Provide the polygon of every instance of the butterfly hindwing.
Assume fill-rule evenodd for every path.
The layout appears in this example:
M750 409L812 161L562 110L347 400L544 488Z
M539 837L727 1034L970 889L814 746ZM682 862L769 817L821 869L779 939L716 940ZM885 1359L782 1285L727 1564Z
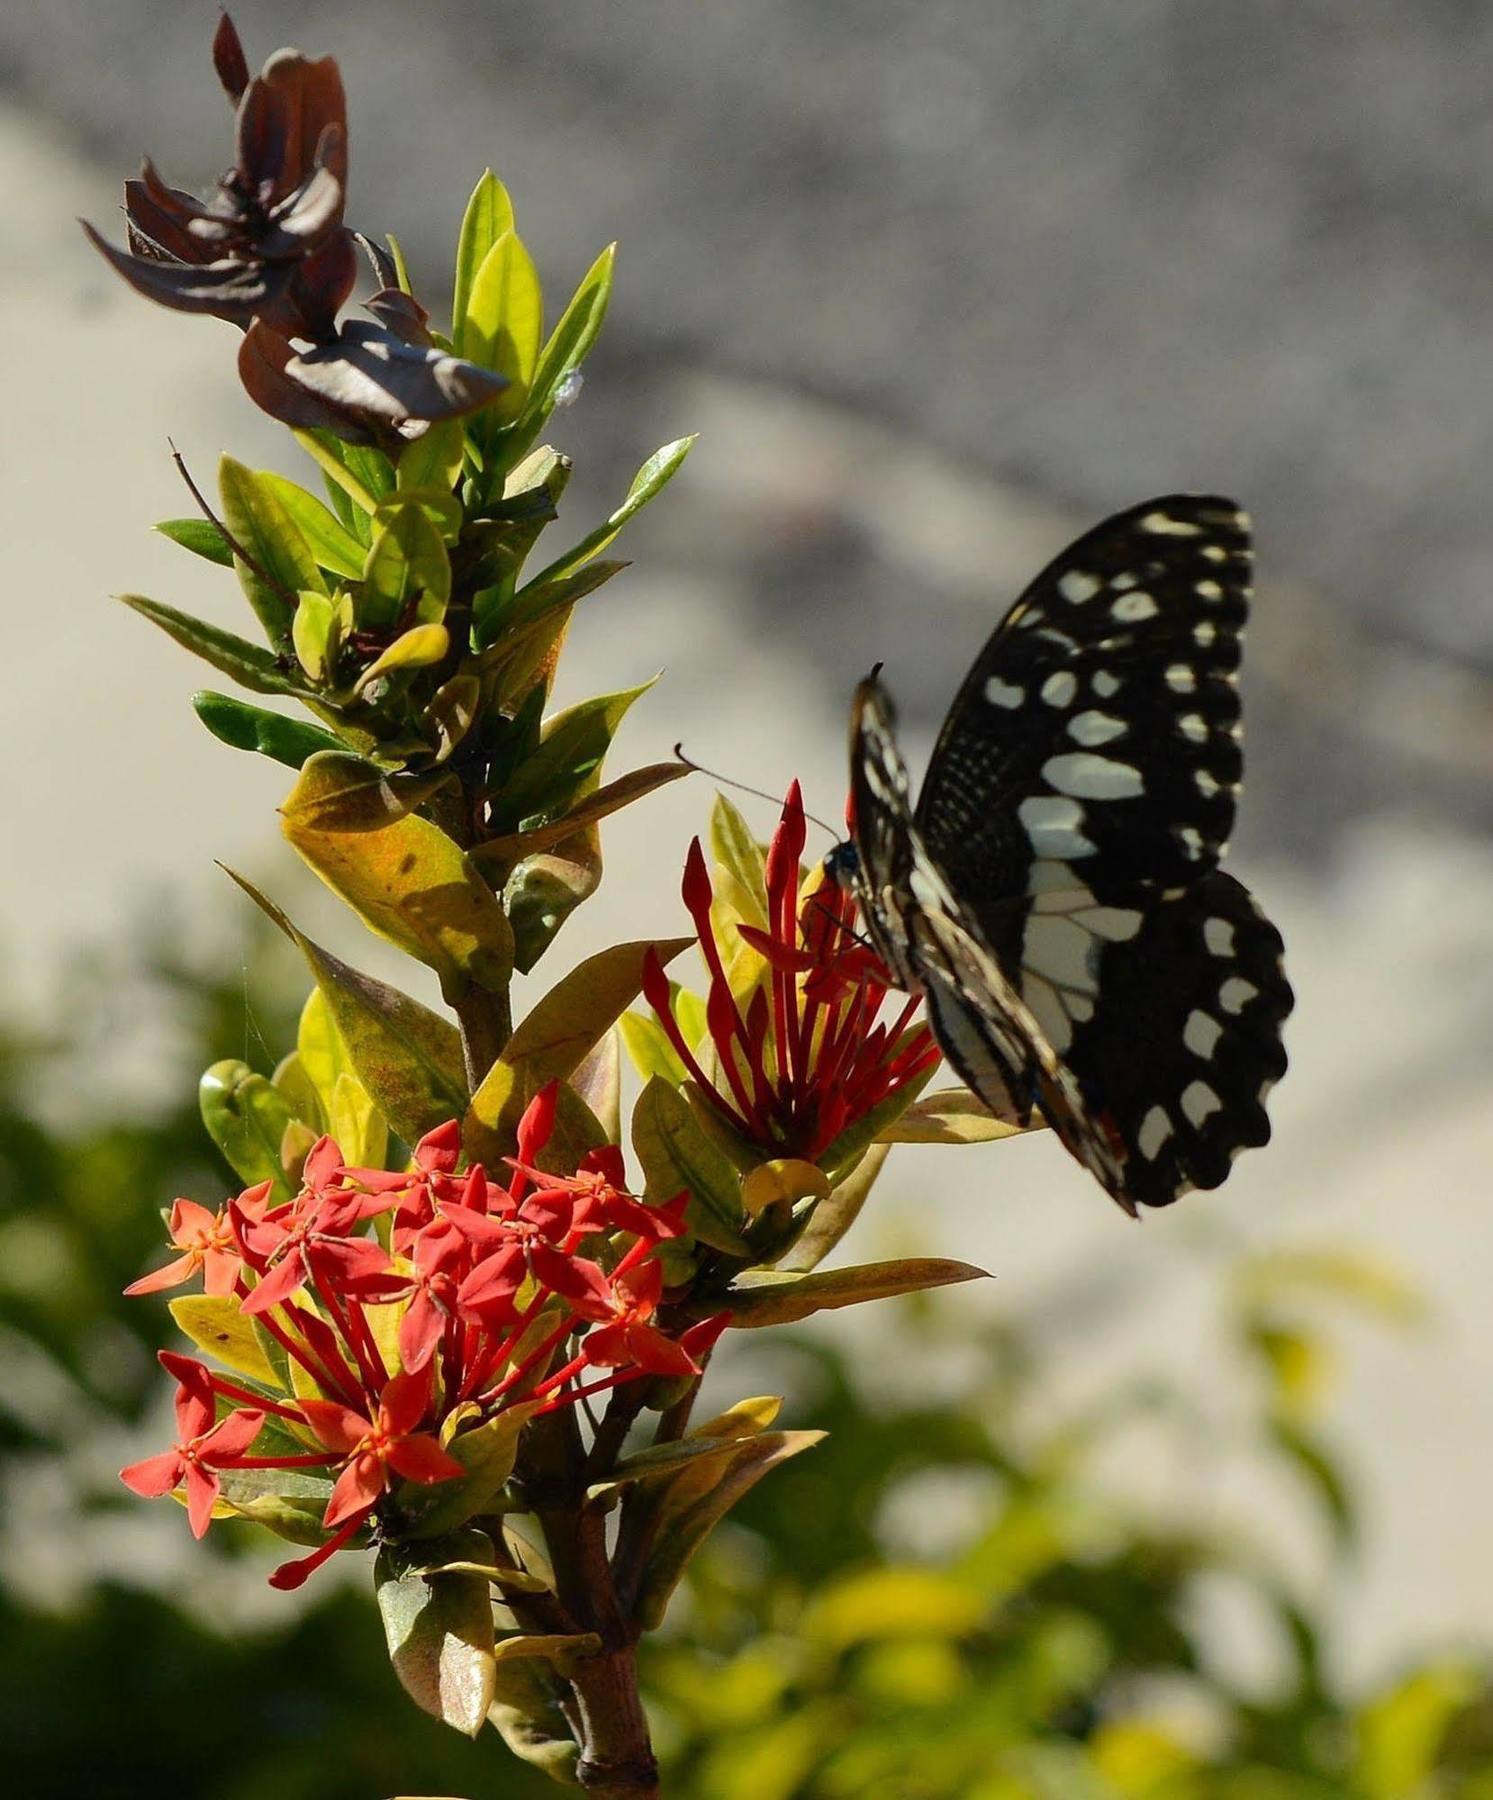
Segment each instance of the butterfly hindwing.
M1235 684L1252 567L1247 519L1231 501L1211 496L1168 496L1131 509L1097 526L1054 560L1024 593L983 648L956 697L935 747L915 816L931 852L958 892L989 894L1027 891L1035 864L1053 861L1102 867L1106 881L1186 882L1214 865L1232 828L1242 761L1239 700Z

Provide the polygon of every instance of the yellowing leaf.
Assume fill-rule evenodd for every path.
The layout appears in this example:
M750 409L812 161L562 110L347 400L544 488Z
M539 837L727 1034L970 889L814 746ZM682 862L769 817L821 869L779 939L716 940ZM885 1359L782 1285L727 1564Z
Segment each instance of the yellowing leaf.
M510 197L502 183L489 168L478 181L468 202L459 234L454 282L452 318L452 337L459 355L469 355L464 327L474 280L493 245L514 227L514 213Z
M632 1146L645 1175L647 1197L661 1204L685 1188L691 1196L687 1219L692 1233L711 1246L744 1259L750 1256L739 1234L746 1223L738 1172L729 1158L705 1133L686 1099L661 1076L651 1078L633 1109Z
M309 866L376 932L435 970L448 999L459 997L471 982L493 989L506 985L512 969L513 943L508 921L494 894L458 845L431 822L410 813L379 830L338 831L335 801L345 780L348 759L329 754L310 758L282 811L284 833Z
M763 1162L746 1176L741 1187L741 1201L748 1216L754 1218L770 1207L790 1207L800 1200L809 1197L824 1199L831 1191L828 1179L816 1166L801 1159L783 1158Z
M224 523L237 544L253 561L254 568L240 556L235 556L235 567L247 598L272 642L283 642L288 634L292 610L291 597L303 590L325 591L325 583L306 538L270 485L253 471L226 454L219 463L219 487Z
M835 1248L855 1222L890 1153L890 1145L873 1144L851 1171L834 1186L828 1198L819 1203L805 1228L780 1266L786 1270L801 1272L812 1270Z
M396 638L360 676L355 689L361 693L375 681L396 671L430 666L440 662L446 655L450 647L449 633L443 624L427 623L413 627Z
M983 1278L987 1272L967 1263L941 1258L912 1258L809 1273L775 1270L748 1270L737 1276L720 1303L732 1309L732 1326L748 1328L796 1322L816 1312Z
M940 1091L917 1099L899 1117L880 1130L875 1141L882 1144L905 1143L971 1144L988 1142L1020 1133L1023 1128L1012 1122L999 1119L973 1094L962 1087ZM1033 1115L1030 1129L1039 1129L1046 1123L1037 1115Z
M169 1310L178 1327L191 1341L229 1367L277 1390L283 1386L276 1371L262 1350L251 1321L243 1316L238 1298L234 1296L189 1295L170 1301Z

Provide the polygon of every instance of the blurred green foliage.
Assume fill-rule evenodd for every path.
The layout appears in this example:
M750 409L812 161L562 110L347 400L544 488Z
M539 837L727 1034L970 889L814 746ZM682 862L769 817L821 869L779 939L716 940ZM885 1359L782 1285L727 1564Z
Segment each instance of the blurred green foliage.
M1125 1386L1076 1417L1056 1412L1035 1334L1009 1319L970 1342L967 1309L903 1302L899 1340L858 1358L837 1329L780 1340L772 1363L795 1423L828 1429L827 1443L758 1486L695 1565L686 1598L645 1653L644 1673L674 1800L1493 1800L1493 1696L1481 1658L1410 1659L1369 1693L1344 1693L1318 1604L1261 1547L1222 1523L1139 1506L1103 1477L1112 1439L1140 1421L1183 1457L1209 1454L1186 1394ZM243 1536L215 1531L207 1583L188 1566L205 1555L165 1507L130 1525L111 1466L161 1398L152 1355L166 1312L119 1297L160 1244L156 1210L180 1192L211 1202L231 1177L215 1165L195 1108L195 1072L227 1055L267 1070L291 1035L298 994L281 948L256 938L225 980L194 970L162 935L155 947L105 985L122 1014L159 1014L179 1061L168 1104L90 1101L99 1042L29 1040L15 1022L0 1028L0 1565L0 1726L7 1790L38 1800L175 1795L190 1800L381 1800L399 1793L519 1800L555 1791L488 1736L472 1744L412 1708L390 1672L370 1598L332 1580L295 1603L257 1600L249 1625L213 1612L263 1579ZM1346 1303L1393 1323L1416 1309L1392 1273L1351 1254L1280 1254L1230 1270L1221 1303L1255 1456L1300 1490L1303 1542L1351 1571L1357 1518L1352 1488L1318 1422L1336 1310ZM1230 1672L1206 1592L1223 1581L1246 1593L1278 1647L1270 1673L1246 1684ZM61 1545L62 1575L49 1586L43 1566ZM49 1548L32 1543L40 1508Z

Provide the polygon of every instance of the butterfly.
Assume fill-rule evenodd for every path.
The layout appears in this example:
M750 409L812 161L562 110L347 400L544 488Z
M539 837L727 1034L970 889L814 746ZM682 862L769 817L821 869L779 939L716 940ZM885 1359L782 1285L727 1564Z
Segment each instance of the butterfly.
M930 1026L953 1070L999 1116L1026 1126L1034 1107L1126 1212L1169 1204L1190 1189L1219 1186L1239 1150L1268 1141L1267 1094L1287 1068L1281 1029L1293 1006L1278 932L1243 885L1218 868L1234 818L1242 771L1241 712L1236 682L1252 565L1249 518L1229 499L1174 494L1147 501L1101 523L1060 554L1019 597L976 658L941 727L916 806L879 667L857 689L851 718L851 838L830 853L827 870L854 894L871 942L901 985L924 994Z

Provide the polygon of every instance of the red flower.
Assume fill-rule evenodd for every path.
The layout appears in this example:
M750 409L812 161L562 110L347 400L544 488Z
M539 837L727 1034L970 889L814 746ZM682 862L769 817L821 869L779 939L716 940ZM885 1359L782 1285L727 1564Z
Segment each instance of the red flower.
M674 1018L667 977L651 952L645 966L644 991L674 1049L704 1096L734 1130L766 1155L820 1159L840 1134L936 1065L939 1053L927 1025L913 1024L921 999L910 997L889 1022L877 1021L894 984L884 966L854 935L852 899L823 873L799 905L800 863L807 830L797 782L791 786L765 862L768 931L741 924L737 932L767 963L767 976L742 1007L727 976L727 961L712 914L713 887L698 839L689 848L682 890L708 970L707 1026L721 1072L714 1081L706 1075Z
M172 1450L129 1466L119 1473L124 1484L141 1497L163 1497L185 1482L189 1525L199 1540L205 1533L221 1489L216 1469L234 1466L251 1445L264 1423L263 1411L236 1410L214 1427L215 1408L206 1370L196 1363L187 1365L198 1373L179 1384L175 1405L179 1439Z
M302 1191L293 1199L256 1217L241 1207L238 1234L262 1276L243 1304L244 1313L255 1316L285 1302L315 1274L324 1287L362 1299L387 1298L402 1285L381 1245L368 1238L349 1235L362 1223L390 1205L385 1196L360 1193L341 1186L343 1161L337 1143L325 1136L315 1144L305 1160Z
M435 1436L415 1434L431 1400L429 1375L400 1374L387 1383L372 1420L349 1407L323 1400L302 1400L302 1412L320 1442L348 1459L330 1497L323 1521L329 1529L346 1523L369 1511L396 1476L426 1485L462 1476L468 1470L444 1451Z
M173 1202L168 1228L171 1245L182 1252L175 1260L130 1284L123 1292L130 1297L180 1285L202 1270L206 1295L223 1296L234 1292L243 1263L242 1250L229 1205L214 1213L190 1199L179 1198Z
M632 1364L650 1373L665 1376L696 1375L702 1371L687 1349L651 1324L662 1293L663 1270L655 1260L649 1259L614 1275L604 1306L585 1311L584 1316L605 1321L586 1335L580 1353L586 1364L609 1367Z

